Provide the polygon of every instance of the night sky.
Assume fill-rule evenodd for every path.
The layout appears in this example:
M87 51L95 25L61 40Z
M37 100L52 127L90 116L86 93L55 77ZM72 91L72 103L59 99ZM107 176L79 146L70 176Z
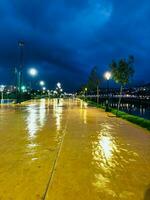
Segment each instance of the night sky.
M24 71L24 79L27 79L27 70L31 67L36 67L39 71L37 79L44 79L49 87L53 88L58 80L62 82L65 88L69 90L77 88L86 81L88 74L93 66L97 64L102 75L108 68L109 63L111 63L112 59L117 59L131 55L135 55L135 71L134 82L141 82L139 81L149 82L150 68L150 0L61 0L0 0L0 84L12 84L14 80L14 67L18 65L19 57L18 40L25 40L24 58L25 62Z

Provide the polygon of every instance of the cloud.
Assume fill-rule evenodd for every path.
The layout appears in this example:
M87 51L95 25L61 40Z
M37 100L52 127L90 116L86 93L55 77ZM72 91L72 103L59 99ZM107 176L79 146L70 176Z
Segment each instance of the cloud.
M117 59L121 57L125 57L132 53L136 58L135 69L136 67L136 74L135 79L144 79L148 81L148 75L142 74L143 68L149 73L149 64L148 64L150 48L150 43L149 39L150 31L150 27L148 26L150 17L150 4L148 0L142 2L138 0L127 1L113 0L51 0L32 0L28 1L24 0L20 1L16 0L2 0L0 3L0 23L1 27L0 38L0 60L1 72L3 71L5 75L0 74L0 80L4 81L6 76L10 83L11 80L8 74L10 66L17 66L19 50L17 46L18 40L23 39L25 42L25 68L32 64L40 66L41 70L42 76L52 80L53 84L58 78L64 80L66 87L70 87L70 81L68 77L72 76L72 79L78 80L79 83L74 81L74 88L86 80L86 77L93 65L98 65L101 73L106 70L112 59ZM51 75L54 77L49 78Z

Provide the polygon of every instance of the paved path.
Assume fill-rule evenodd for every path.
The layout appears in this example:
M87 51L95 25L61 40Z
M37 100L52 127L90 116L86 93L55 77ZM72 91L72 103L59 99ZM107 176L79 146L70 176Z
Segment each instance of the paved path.
M20 106L0 107L0 200L81 200L150 200L150 133L142 128L120 119L116 118L102 110L89 107L81 101L77 100L61 100L58 105L57 100L49 101L44 99L40 101L32 101Z

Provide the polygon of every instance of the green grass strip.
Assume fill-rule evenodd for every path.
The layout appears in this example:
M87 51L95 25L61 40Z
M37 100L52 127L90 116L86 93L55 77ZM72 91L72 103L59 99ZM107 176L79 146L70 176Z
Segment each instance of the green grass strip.
M144 118L129 114L125 112L121 111L117 111L117 109L113 109L111 107L109 111L115 115L117 116L115 117L119 117L133 123L138 125L144 128L145 128L150 131L150 120L144 119ZM91 106L103 109L105 109L105 106L103 106L99 104L95 103L97 102L90 101L86 99L83 99Z

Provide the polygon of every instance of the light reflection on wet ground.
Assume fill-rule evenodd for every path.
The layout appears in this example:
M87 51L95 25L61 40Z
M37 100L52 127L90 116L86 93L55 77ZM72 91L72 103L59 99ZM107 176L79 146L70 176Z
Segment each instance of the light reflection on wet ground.
M44 195L47 200L114 200L147 200L149 195L150 173L150 134L145 130L120 119L108 117L106 113L95 108L91 108L85 103L81 101L71 99L58 101L57 99L51 100L42 100L27 102L20 106L0 107L0 199L29 200L36 200L43 199Z
M57 150L58 142L58 118L53 111L53 106L55 102L42 99L43 100L28 102L17 106L1 107L0 112L0 177L0 199L41 199L45 191L46 186L56 154ZM60 135L65 123L65 118L61 126L61 121L59 122L61 127L60 130Z

